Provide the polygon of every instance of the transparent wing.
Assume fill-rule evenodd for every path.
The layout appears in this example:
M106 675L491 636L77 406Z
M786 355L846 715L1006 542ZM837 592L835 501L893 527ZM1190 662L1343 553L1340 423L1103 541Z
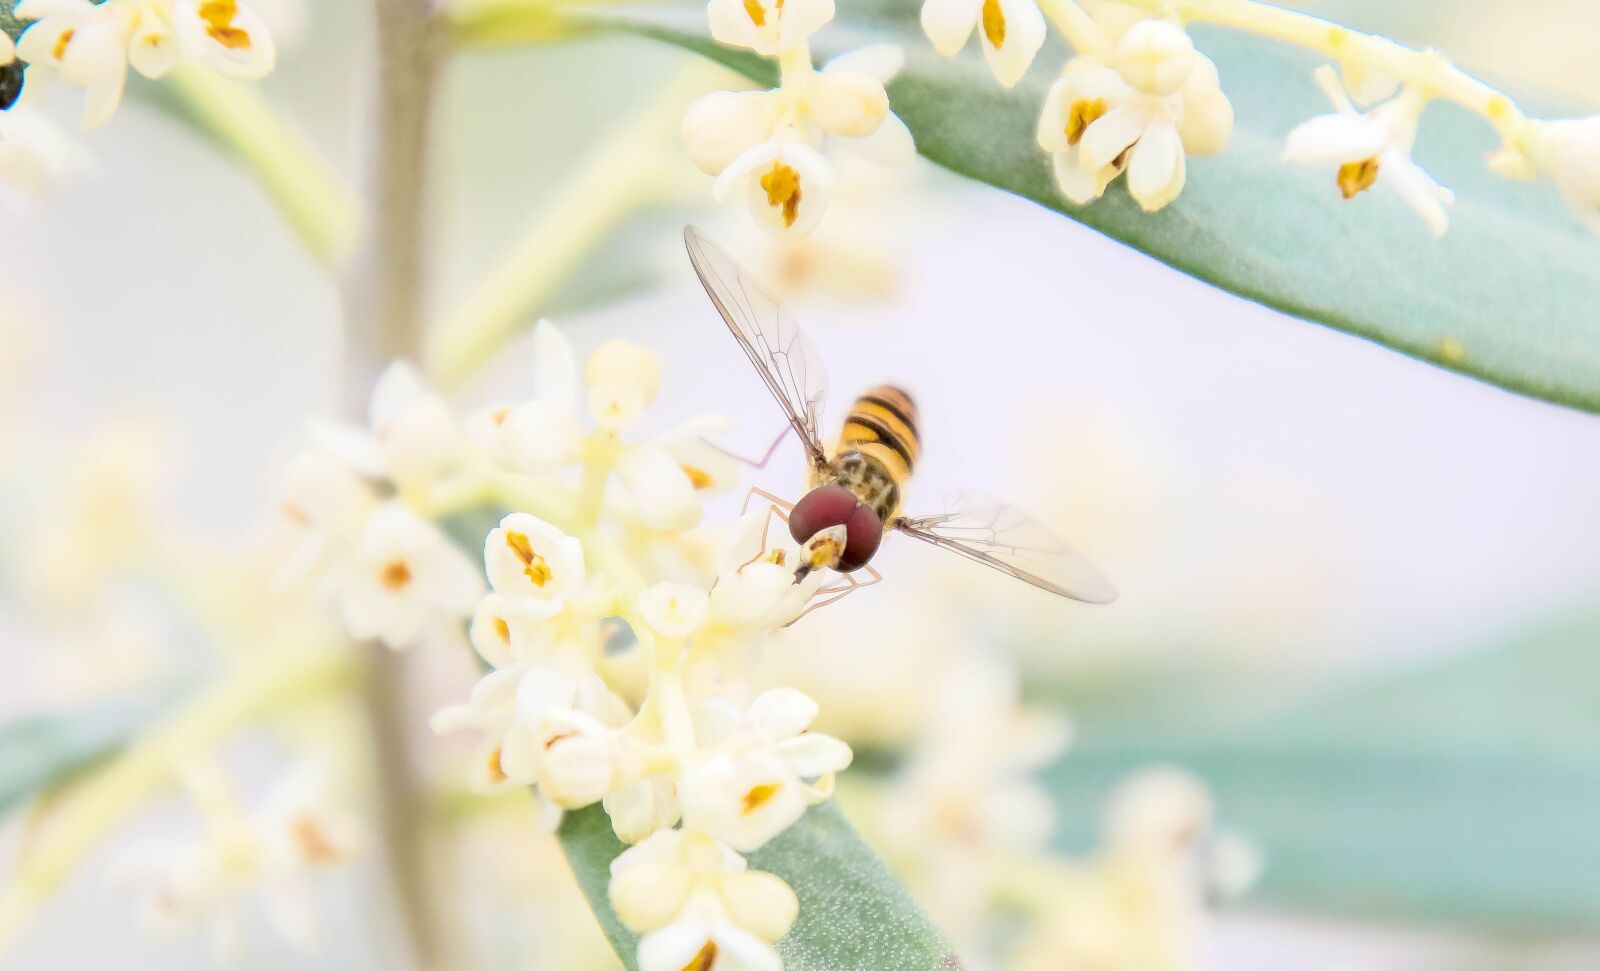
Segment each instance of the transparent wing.
M1116 599L1116 589L1093 565L1028 514L1000 500L977 493L965 492L953 496L943 514L917 518L900 518L892 525L906 535L960 554L1053 593L1088 603L1108 603Z
M803 442L814 466L826 465L826 454L818 432L819 418L826 395L827 379L824 367L812 344L786 310L756 284L723 249L694 227L685 227L685 244L698 277L740 345L786 413L787 418Z

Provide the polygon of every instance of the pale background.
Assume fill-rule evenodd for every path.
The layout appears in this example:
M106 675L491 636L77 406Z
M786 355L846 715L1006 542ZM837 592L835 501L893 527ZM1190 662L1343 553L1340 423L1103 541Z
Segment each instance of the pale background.
M877 306L820 298L800 311L833 370L836 414L854 390L889 377L920 393L928 439L916 496L933 504L953 484L1012 494L1052 511L1119 580L1124 600L1090 618L1063 606L1062 624L1095 643L1140 640L1154 628L1190 631L1197 647L1301 673L1389 665L1470 646L1520 621L1589 602L1600 585L1600 424L1591 417L1510 395L1220 293L1023 201L924 172L896 217L914 221L898 245L904 273L899 299ZM97 168L54 199L8 211L0 241L0 300L31 304L43 325L30 334L26 421L66 444L112 417L146 413L173 423L173 510L219 536L253 528L271 507L280 463L299 446L303 419L335 401L338 295L243 175L171 122L132 102L109 128L86 138ZM527 220L570 156L553 152L656 78L677 56L641 42L603 42L527 55L471 56L450 75L440 149L436 303L444 307ZM665 282L607 307L562 316L581 348L620 334L650 345L668 362L658 418L718 410L736 416L750 451L777 429L776 414L725 338L663 221L650 238ZM1593 103L1600 98L1600 65L1592 56L1600 15L1591 3L1548 3L1314 4L1315 9L1455 52L1461 62ZM1210 944L1215 968L1233 971L1596 967L1596 952L1552 947L1512 956L1460 937L1251 917L1224 917ZM204 942L157 946L137 937L125 898L102 887L103 852L50 905L7 965L21 969L89 967L113 958L122 969L208 966ZM319 4L268 86L346 172L354 170L354 91L362 64L335 56L363 26L344 4ZM0 711L28 708L34 647L0 629ZM336 931L355 908L331 885L328 967L363 967ZM485 382L513 391L528 368L514 345ZM298 966L262 933L244 967ZM720 234L746 240L753 231L729 213L705 216ZM794 481L793 461L763 472L763 484L784 492ZM172 814L156 810L129 831L174 829ZM883 554L887 574L924 550L899 548ZM602 87L590 73L597 62L613 73Z

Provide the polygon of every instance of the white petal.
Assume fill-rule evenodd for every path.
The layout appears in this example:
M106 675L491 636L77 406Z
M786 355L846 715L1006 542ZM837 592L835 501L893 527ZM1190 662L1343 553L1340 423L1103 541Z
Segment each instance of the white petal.
M875 79L882 85L886 85L903 69L905 58L904 48L897 44L875 44L865 46L834 58L823 69L823 73L851 72L864 74Z
M769 53L780 54L809 39L814 33L833 19L835 15L835 0L789 0L781 5L780 30L777 50Z
M799 737L788 740L775 747L774 751L789 770L801 779L814 779L845 770L853 759L853 752L846 743L829 735L818 733L808 733Z
M645 936L640 941L637 954L639 971L682 971L693 966L695 960L711 938L709 926L702 921L677 921Z
M766 943L730 923L713 924L713 934L719 948L720 964L726 964L735 971L782 971L783 963L776 951Z
M616 465L617 475L625 485L641 519L647 524L657 529L676 530L690 529L700 521L702 511L693 482L680 464L661 448L650 445L641 445L627 450Z
M570 343L561 329L548 319L540 318L531 332L535 400L565 407L569 410L575 409L578 393L578 371L575 354Z
M692 875L687 867L665 862L653 862L627 868L613 876L609 889L609 896L616 915L634 933L648 932L668 925L681 911L692 887Z
M385 477L384 460L380 444L370 432L358 426L343 422L333 422L313 419L308 426L308 433L311 439L318 447L362 476L375 479Z
M1182 141L1176 129L1170 123L1158 122L1149 126L1132 150L1127 173L1129 191L1147 213L1159 210L1178 196L1185 182L1185 156Z
M770 873L755 871L747 871L724 878L720 895L722 903L734 923L763 941L776 942L787 934L798 915L798 900L792 888L780 878Z
M589 405L592 417L605 428L617 430L630 425L654 398L660 387L661 365L655 354L647 349L627 341L613 340L603 343L591 356L584 374L589 387Z
M985 14L997 10L1003 24L994 35L1003 38L999 45L992 43L991 31L980 22L980 32L986 59L993 74L1004 87L1011 88L1023 77L1042 45L1046 35L1046 26L1043 16L1034 0L985 0Z
M719 91L704 96L690 105L681 126L684 142L695 165L708 175L716 175L723 171L734 158L771 137L779 102L771 91Z
M1081 166L1092 172L1109 165L1138 140L1151 120L1153 110L1146 104L1127 104L1114 107L1088 125L1078 145Z
M1119 40L1112 57L1112 65L1130 85L1147 94L1166 95L1177 91L1189 77L1195 62L1195 49L1191 40L1183 29L1167 21L1151 18L1136 23Z
M745 175L747 202L756 223L775 235L803 235L810 232L821 219L830 198L834 181L832 165L815 149L799 142L784 142L755 148L730 165L719 178L719 183L736 173ZM787 192L783 180L791 176L796 180L794 193ZM769 179L771 187L762 184Z
M905 166L915 158L916 148L912 134L903 121L894 112L888 112L874 133L860 138L844 139L838 144L854 153L873 162L888 166Z
M1386 140L1382 128L1364 116L1336 113L1314 117L1294 128L1286 138L1283 159L1288 162L1311 166L1339 165L1375 157L1384 149Z
M1231 137L1234 115L1231 103L1221 89L1215 64L1207 57L1197 54L1194 70L1182 90L1183 112L1180 130L1186 152L1193 155L1211 155L1220 152Z
M863 137L875 131L888 113L888 99L882 83L870 75L853 71L840 70L817 73L812 79L807 94L807 104L816 120L828 133L845 137Z
M777 688L764 692L752 701L748 711L748 717L752 725L767 738L775 741L795 737L806 730L819 713L820 707L817 702L799 690L791 688Z
M671 457L688 476L696 492L719 492L730 488L737 483L742 466L726 452L711 444L712 438L731 430L732 424L728 419L717 416L708 416L686 422L658 436L653 443Z
M1407 205L1422 218L1430 234L1435 238L1442 237L1448 228L1448 218L1444 206L1453 200L1453 193L1436 182L1411 159L1396 152L1389 152L1381 157L1379 178L1392 184Z
M145 11L138 19L137 24L129 41L128 54L130 66L146 77L160 78L177 65L181 55L178 39L159 16Z
M554 470L577 460L581 447L583 432L572 412L570 404L562 405L544 401L532 401L507 409L491 426L488 451L493 462L509 471L537 474Z
M666 638L680 640L688 637L703 625L708 614L709 602L707 595L699 589L680 583L659 583L639 594L638 605L641 617L654 631Z
M1077 146L1055 154L1052 158L1052 170L1058 187L1066 198L1075 204L1082 205L1099 198L1103 193L1105 188L1118 172L1113 166L1105 166L1097 171L1088 171L1081 163Z
M174 7L174 22L183 46L189 55L212 69L229 77L248 80L258 79L270 73L275 65L275 48L269 32L259 17L245 5L228 0L178 0Z
M982 3L971 0L924 0L920 15L922 28L937 52L946 57L952 56L964 46L979 18Z

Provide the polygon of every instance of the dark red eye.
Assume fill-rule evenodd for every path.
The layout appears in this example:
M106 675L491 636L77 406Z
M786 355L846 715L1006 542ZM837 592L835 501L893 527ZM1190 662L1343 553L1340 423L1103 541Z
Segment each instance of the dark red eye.
M790 514L789 524L791 535L797 543L804 543L817 533L832 526L844 525L847 533L846 548L837 569L844 573L863 567L872 557L882 540L883 526L877 514L841 485L825 485L814 489L797 502Z

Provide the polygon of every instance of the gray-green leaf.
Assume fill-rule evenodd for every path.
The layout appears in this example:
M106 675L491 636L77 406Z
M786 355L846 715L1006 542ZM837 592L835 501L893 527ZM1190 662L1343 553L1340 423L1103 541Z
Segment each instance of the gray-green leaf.
M1238 119L1232 141L1222 156L1190 160L1187 185L1177 202L1154 214L1143 213L1119 184L1091 206L1074 207L1059 196L1033 134L1046 89L1068 52L1052 40L1026 79L1011 91L1001 89L972 51L951 61L936 56L919 29L916 0L840 0L836 22L820 34L814 47L822 59L868 42L895 41L907 50L907 67L889 88L893 108L911 128L921 154L953 171L1036 201L1225 290L1525 394L1595 412L1600 406L1600 244L1567 216L1549 185L1510 184L1488 173L1482 158L1496 143L1486 124L1447 104L1430 109L1424 118L1416 155L1425 168L1458 193L1447 237L1433 242L1417 219L1383 186L1350 202L1339 201L1333 172L1294 168L1278 160L1286 132L1303 119L1331 110L1309 79L1316 58L1268 42L1196 27L1197 45L1215 60ZM765 84L774 81L773 64L709 40L704 3L669 0L648 6L575 5L567 16L584 25L637 32L705 54ZM1071 253L1062 253L1061 273L1073 276Z
M787 971L940 971L960 966L941 934L876 855L860 839L838 808L830 802L812 808L800 821L750 857L750 867L780 875L796 891L801 914L791 932L777 945ZM625 848L615 836L605 813L597 806L567 814L559 833L565 852L610 942L630 971L636 971L637 937L618 921L608 900L609 864Z
M27 798L66 780L95 762L117 751L134 732L149 721L157 706L147 701L125 701L71 712L23 718L0 727L0 813L8 812Z
M1352 916L1466 924L1517 932L1591 932L1600 927L1600 828L1600 684L1594 662L1600 654L1600 617L1550 624L1489 650L1397 675L1362 680L1294 705L1290 712L1252 716L1218 716L1206 699L1217 694L1190 678L1180 692L1124 700L1125 717L1109 710L1077 712L1081 731L1074 749L1047 776L1060 802L1063 846L1076 851L1093 845L1091 824L1109 788L1129 771L1155 763L1183 765L1205 778L1216 794L1220 820L1261 844L1268 866L1249 903Z

